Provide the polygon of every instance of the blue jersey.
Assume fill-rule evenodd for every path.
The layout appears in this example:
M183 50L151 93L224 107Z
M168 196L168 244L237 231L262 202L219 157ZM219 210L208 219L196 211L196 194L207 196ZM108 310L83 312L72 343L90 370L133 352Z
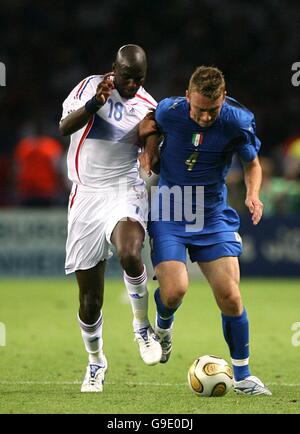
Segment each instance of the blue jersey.
M202 127L189 117L190 107L185 97L171 97L163 100L159 103L155 113L156 121L165 137L161 155L161 173L166 180L182 185L208 185L217 182L223 182L230 166L233 153L237 152L243 161L248 162L253 160L256 156L261 144L259 139L255 136L256 127L253 113L234 99L226 97L219 116L210 127ZM188 171L185 163L189 155L195 151L199 152L199 158L192 171Z
M256 127L253 113L232 98L227 97L221 109L220 115L211 127L202 127L189 117L190 106L185 97L173 97L162 100L156 109L155 116L158 125L164 136L164 140L161 150L160 186L165 185L171 187L175 185L184 186L204 186L204 212L207 217L215 215L227 206L225 179L231 164L233 154L237 153L243 162L251 162L256 156L261 144L255 133Z
M170 260L177 260L185 262L186 249L188 249L192 261L204 261L213 260L222 256L239 256L242 251L241 241L238 234L239 226L239 217L236 211L228 206L225 179L231 164L233 154L237 153L242 161L249 162L255 159L261 144L255 133L255 124L254 115L246 108L232 98L227 97L215 122L209 127L202 127L190 118L190 107L185 97L173 97L162 100L157 107L155 114L156 121L165 138L161 149L161 161L159 191L165 188L169 191L174 188L186 191L187 186L192 192L188 199L194 216L202 213L204 217L198 227L199 219L195 218L197 224L193 226L192 221L187 219L185 213L185 195L169 194L169 219L164 219L163 214L166 207L158 193L151 203L151 212L148 228L153 247L152 259L154 266L163 261ZM204 190L204 201L199 209L197 200L200 185ZM177 207L181 200L183 207ZM178 215L178 208L182 216Z

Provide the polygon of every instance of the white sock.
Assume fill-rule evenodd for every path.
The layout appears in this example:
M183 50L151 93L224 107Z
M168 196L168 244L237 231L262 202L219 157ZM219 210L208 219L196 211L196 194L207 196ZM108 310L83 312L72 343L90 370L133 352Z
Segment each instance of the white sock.
M78 313L77 315L80 328L85 347L89 355L89 364L100 364L101 366L103 352L102 349L103 348L102 329L103 321L102 312L100 312L99 319L94 324L90 325L85 324L80 318Z
M133 327L135 332L141 328L149 326L148 313L148 301L147 278L147 272L144 264L144 270L141 276L135 277L129 277L124 270L124 280L128 293L131 304L134 317L133 322Z

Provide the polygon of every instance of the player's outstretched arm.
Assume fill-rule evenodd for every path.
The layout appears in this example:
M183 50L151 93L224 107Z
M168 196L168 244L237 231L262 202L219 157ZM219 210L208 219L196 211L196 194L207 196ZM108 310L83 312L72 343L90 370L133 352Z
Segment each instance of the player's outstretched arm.
M69 135L79 130L86 125L94 114L105 104L111 93L114 88L112 77L113 73L111 72L104 75L103 80L98 84L97 88L96 93L90 100L86 102L85 106L71 113L65 118L61 121L59 125L59 129L62 135L65 136Z
M254 225L257 225L261 219L263 212L263 203L260 201L259 196L262 178L262 170L259 161L258 156L252 161L247 163L243 163L244 169L244 178L247 190L245 204L249 210L252 216L252 221Z

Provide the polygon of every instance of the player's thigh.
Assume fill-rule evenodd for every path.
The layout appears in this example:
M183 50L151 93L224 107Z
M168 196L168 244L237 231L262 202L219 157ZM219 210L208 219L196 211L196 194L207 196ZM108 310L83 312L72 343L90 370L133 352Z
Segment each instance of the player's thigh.
M185 263L180 261L171 260L169 261L160 262L155 268L155 273L159 283L161 291L165 294L168 295L175 293L179 296L183 296L187 290L188 286L188 275L186 265Z
M166 222L160 221L153 221L155 222L150 222L148 226L150 242L151 252L151 257L152 263L154 268L159 264L170 261L175 261L179 262L186 263L186 245L184 237L180 236L181 234L178 235L174 229L174 226L169 226Z
M112 243L116 248L118 253L122 254L122 252L131 252L132 254L136 253L140 253L142 248L145 236L145 231L141 223L130 218L126 218L118 222L113 230L112 234L110 239Z
M118 195L112 200L106 227L106 237L108 242L114 244L118 250L121 248L125 248L126 246L132 250L136 248L141 249L144 241L146 230L146 224L148 213L148 203L147 192L144 186L142 185L130 189L124 196Z
M204 275L208 281L213 290L214 294L217 299L229 297L239 297L239 290L240 272L238 258L231 256L226 256L211 261L205 262L198 262L199 265Z

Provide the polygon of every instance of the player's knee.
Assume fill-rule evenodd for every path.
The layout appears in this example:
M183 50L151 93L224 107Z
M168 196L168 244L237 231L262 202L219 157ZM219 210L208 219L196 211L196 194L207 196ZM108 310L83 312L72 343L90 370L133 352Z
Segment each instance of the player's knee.
M117 254L119 258L120 262L122 266L125 271L134 267L141 262L141 252L142 246L138 242L130 244L126 245L119 248L117 248Z
M182 301L187 291L187 287L174 285L171 289L170 287L169 290L165 291L164 300L167 307L172 308L176 308Z
M239 292L237 291L230 291L225 293L220 297L219 302L222 312L229 315L239 315L241 314L243 309L241 297Z

